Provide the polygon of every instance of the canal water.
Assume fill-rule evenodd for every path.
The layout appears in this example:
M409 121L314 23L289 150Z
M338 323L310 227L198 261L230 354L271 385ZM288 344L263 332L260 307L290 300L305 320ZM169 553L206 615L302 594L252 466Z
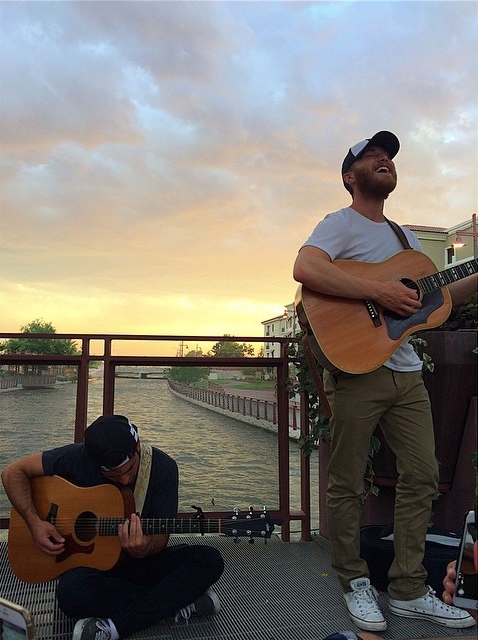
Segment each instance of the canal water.
M226 511L235 507L245 509L249 507L274 509L278 508L278 463L276 435L251 425L192 404L172 394L165 380L117 378L116 383L115 412L127 416L138 426L140 438L164 450L177 461L180 472L180 511L188 512L193 503L208 511ZM56 389L18 390L0 393L0 426L1 430L0 469L19 456L73 442L76 384L59 384ZM299 474L300 450L297 442L290 442L291 505L294 510L300 508L300 489ZM102 380L92 380L89 387L88 424L102 413ZM318 476L317 451L311 455L311 483L313 519L312 527L317 528ZM0 487L0 516L9 514L9 502Z

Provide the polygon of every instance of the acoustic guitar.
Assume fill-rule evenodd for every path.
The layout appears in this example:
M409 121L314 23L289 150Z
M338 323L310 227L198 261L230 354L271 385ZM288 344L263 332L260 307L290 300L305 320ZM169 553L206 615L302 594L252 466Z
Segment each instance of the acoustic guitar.
M8 557L13 572L20 579L29 583L37 583L54 579L69 569L81 566L106 570L112 568L118 561L122 552L117 532L119 525L134 512L134 497L130 490L107 484L88 488L79 487L58 476L42 476L32 480L33 502L41 518L51 522L65 539L65 551L57 556L47 555L36 546L25 522L15 509L11 510L8 540ZM197 510L194 519L182 518L140 519L144 534L197 534L216 533L236 538L247 537L251 542L256 538L269 539L277 522L272 522L265 510L254 513L251 507L243 517L236 508L229 519L206 519L200 508L192 507Z
M298 288L295 303L299 321L306 334L310 337L312 349L317 360L329 371L338 370L354 374L370 372L383 365L411 333L438 326L446 320L451 310L451 299L447 285L478 272L478 260L474 259L438 272L430 258L420 251L404 250L382 262L374 263L346 260L338 260L333 263L346 272L359 277L380 281L400 281L417 292L422 305L419 311L407 319L382 308L371 300L352 299L323 294L302 286Z

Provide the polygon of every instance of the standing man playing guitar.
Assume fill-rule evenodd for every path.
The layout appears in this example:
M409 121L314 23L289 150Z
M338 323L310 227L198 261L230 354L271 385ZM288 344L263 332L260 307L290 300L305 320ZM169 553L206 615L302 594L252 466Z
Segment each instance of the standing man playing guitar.
M371 435L379 422L384 435L397 457L398 481L396 491L394 523L395 558L389 572L389 609L395 615L429 620L448 627L461 628L473 625L475 621L465 611L443 603L426 584L426 572L422 564L433 496L437 492L438 472L434 449L434 435L429 399L422 378L422 363L406 339L382 366L361 374L345 373L336 369L324 372L324 386L331 411L331 454L328 472L327 507L333 563L344 591L344 599L352 620L360 629L372 631L386 630L386 622L377 602L377 592L370 583L368 566L360 556L360 500ZM334 260L350 260L372 263L386 260L404 248L403 232L410 249L421 250L417 237L406 227L396 232L384 216L384 203L397 184L397 174L393 159L399 151L399 141L392 132L382 131L352 146L343 161L341 175L344 186L352 196L351 205L327 216L316 227L299 252L294 267L294 278L308 289L330 296L371 302L403 319L418 313L422 306L417 291L397 280L379 281L345 271L335 264ZM453 304L464 301L476 291L476 276L469 276L449 286Z
M156 623L166 617L189 618L190 614L211 615L220 609L219 598L210 587L221 576L224 566L223 559L217 549L203 545L188 545L168 546L169 533L144 534L138 513L130 513L119 526L117 533L122 551L119 563L108 571L82 565L71 569L59 577L57 597L60 608L69 616L80 618L74 629L73 640L117 640ZM15 509L25 521L38 548L47 555L61 559L69 554L67 535L63 536L49 519L42 519L36 509L32 494L32 481L45 476L59 476L83 488L109 484L134 490L136 510L141 512L141 518L175 518L178 510L178 471L176 462L162 451L139 440L137 428L123 415L101 416L85 430L84 443L68 445L40 453L33 454L12 463L3 470L2 479L7 494Z

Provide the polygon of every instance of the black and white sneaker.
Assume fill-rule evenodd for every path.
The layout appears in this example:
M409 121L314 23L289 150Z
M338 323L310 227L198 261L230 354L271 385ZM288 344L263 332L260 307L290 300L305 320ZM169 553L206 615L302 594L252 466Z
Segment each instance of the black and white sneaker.
M112 633L108 621L100 618L87 618L78 620L74 628L72 640L112 640Z
M182 619L188 621L192 614L200 616L208 616L217 613L221 607L219 597L210 587L205 593L200 596L192 603L185 606L176 613L175 622L177 623Z

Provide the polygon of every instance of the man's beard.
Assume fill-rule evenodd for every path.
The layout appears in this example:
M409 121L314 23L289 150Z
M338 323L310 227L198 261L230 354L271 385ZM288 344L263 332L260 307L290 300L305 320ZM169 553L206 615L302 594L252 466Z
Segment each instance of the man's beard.
M380 174L371 173L369 169L365 169L355 168L354 175L356 184L362 194L372 198L387 199L389 194L395 189L397 182L396 172L393 169L388 175L389 180L383 180L383 176Z

